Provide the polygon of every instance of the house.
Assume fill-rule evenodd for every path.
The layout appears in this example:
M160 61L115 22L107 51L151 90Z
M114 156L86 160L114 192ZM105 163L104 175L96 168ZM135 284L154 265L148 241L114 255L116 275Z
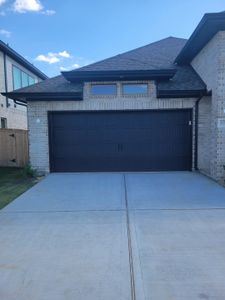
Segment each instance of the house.
M0 40L0 90L6 92L6 93L13 90L28 86L41 81L48 77L30 63L24 58L6 44ZM20 105L24 103L22 103L16 99L14 101L4 96L0 95L0 128L27 129L27 110L25 105Z
M206 13L189 39L170 37L148 45L72 71L64 72L60 75L37 84L11 93L2 93L7 97L20 100L28 105L28 113L31 166L42 173L55 172L110 171L164 171L197 170L220 182L224 177L225 151L225 13Z

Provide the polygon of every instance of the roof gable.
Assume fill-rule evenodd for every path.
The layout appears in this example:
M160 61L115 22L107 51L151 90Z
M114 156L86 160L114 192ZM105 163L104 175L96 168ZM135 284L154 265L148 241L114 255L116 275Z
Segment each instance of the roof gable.
M225 30L225 12L222 12L218 13L209 13L204 15L200 22L182 50L181 51L177 56L175 60L175 63L182 64L187 64L191 62L192 60L201 50L217 32L221 30Z

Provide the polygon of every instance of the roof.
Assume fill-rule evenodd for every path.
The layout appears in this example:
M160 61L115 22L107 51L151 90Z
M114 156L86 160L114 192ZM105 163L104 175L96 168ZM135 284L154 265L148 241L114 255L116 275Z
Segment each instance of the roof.
M61 75L57 76L49 79L47 79L36 84L6 93L3 93L3 95L7 95L9 98L16 99L25 100L25 98L29 97L29 96L36 99L46 98L47 97L49 99L53 98L57 98L61 99L63 97L64 99L69 98L76 100L77 99L81 100L82 99L83 89L83 84L75 84L68 81Z
M150 70L169 69L174 68L173 62L177 55L185 45L187 41L186 39L173 37L168 37L163 39L121 54L112 57L89 65L72 71L67 72L63 72L64 74L69 73L74 73L86 71L100 71L133 70Z
M2 41L0 39L0 50L7 54L9 56L22 65L27 69L43 80L48 78L48 76L46 75L37 68L14 50Z
M158 82L157 89L157 95L159 98L168 97L198 97L206 93L206 89L207 91L206 85L200 77L196 72L191 66L176 66L177 71L173 78L168 81L164 81Z
M62 72L63 75L42 82L7 94L8 97L20 99L29 98L29 101L38 97L43 97L52 95L52 100L60 93L65 93L67 96L80 98L83 86L82 81L92 81L96 78L103 81L110 80L123 80L130 78L138 80L144 76L145 79L155 79L158 83L158 96L162 90L163 96L173 94L178 91L179 96L192 95L196 96L207 89L204 83L191 66L179 66L173 63L176 57L185 45L187 40L173 37L169 37L164 39L110 58L101 61L69 72Z
M168 79L174 76L176 69L173 63L176 56L186 43L185 39L169 37L147 45L112 57L89 65L72 71L62 72L62 73L69 81L78 81L82 80L86 81L101 80L132 80L138 79L142 80L147 79Z
M200 22L182 50L181 51L177 56L175 60L175 63L182 64L186 64L191 62L191 61L209 41L219 30L225 30L225 11L218 13L208 13L204 15Z

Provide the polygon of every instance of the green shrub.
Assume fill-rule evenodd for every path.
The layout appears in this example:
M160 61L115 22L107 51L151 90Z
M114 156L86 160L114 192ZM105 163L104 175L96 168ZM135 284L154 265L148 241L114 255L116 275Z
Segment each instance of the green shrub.
M37 177L36 170L33 169L30 164L28 164L24 167L23 171L24 175L28 177L34 177L35 179L36 175Z

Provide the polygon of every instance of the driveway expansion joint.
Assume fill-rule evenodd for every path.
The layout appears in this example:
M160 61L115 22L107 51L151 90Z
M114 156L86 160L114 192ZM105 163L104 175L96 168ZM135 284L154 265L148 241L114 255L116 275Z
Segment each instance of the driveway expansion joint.
M37 211L39 210L33 211L1 211L0 213L3 214L15 214L19 213L36 214L44 213L48 214L61 213L69 213L86 212L113 212L126 211L126 209L80 209L78 210L43 210Z
M202 211L219 210L225 210L225 207L213 207L209 208L205 207L207 208L130 208L129 211Z
M126 218L127 236L128 248L129 260L130 274L131 292L131 300L136 300L135 282L134 273L134 266L132 248L131 232L130 225L130 221L129 210L127 193L126 176L126 174L123 174L124 188L125 203L126 211Z

